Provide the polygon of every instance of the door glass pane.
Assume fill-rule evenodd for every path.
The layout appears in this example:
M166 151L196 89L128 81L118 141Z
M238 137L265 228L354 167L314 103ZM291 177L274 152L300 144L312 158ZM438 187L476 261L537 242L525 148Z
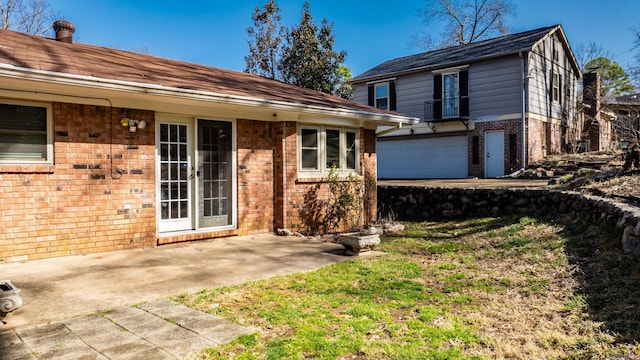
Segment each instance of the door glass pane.
M185 219L189 218L189 188L188 175L189 165L186 138L187 130L187 125L177 124L160 124L160 192L160 205L161 209L160 214L162 220Z
M227 122L206 120L198 120L198 168L199 174L198 178L199 188L199 221L200 227L210 227L230 225L232 221L232 209L231 205L232 189L227 186L232 176L231 166L232 154L231 123Z
M166 144L161 144L160 147L161 157L161 161L168 161L169 156L168 145Z

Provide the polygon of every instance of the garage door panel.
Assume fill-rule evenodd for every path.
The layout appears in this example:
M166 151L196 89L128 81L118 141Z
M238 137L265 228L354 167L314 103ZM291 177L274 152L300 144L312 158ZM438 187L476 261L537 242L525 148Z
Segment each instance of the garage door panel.
M379 141L377 145L378 169L378 177L391 179L429 178L466 178L468 174L468 146L467 135L444 137Z

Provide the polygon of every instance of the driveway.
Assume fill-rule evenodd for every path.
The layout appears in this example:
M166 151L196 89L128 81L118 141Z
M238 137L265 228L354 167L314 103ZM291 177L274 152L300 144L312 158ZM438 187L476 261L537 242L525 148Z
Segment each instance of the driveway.
M470 178L468 179L434 179L412 180L378 180L376 185L383 186L421 186L432 187L455 188L533 188L544 187L548 185L548 179L512 179L508 178L500 179L486 179Z

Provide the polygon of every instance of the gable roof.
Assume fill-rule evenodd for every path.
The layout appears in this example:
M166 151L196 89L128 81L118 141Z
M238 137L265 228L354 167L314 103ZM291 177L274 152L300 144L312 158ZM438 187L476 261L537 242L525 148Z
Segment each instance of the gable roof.
M263 108L286 108L301 112L308 111L323 115L336 115L386 123L413 123L414 119L399 114L377 109L363 104L251 74L109 48L77 43L66 43L47 38L29 35L7 30L0 30L0 77L23 78L35 78L48 81L59 81L64 78L64 84L87 85L111 84L114 88L128 86L143 90L147 89L161 91L166 96L179 95L241 105L251 105Z
M562 39L570 51L570 48L560 24L518 33L506 35L478 42L445 48L389 60L353 78L352 82L357 83L412 72L458 65L464 63L531 51L537 43L555 32L559 32ZM574 69L578 69L577 62L569 50Z

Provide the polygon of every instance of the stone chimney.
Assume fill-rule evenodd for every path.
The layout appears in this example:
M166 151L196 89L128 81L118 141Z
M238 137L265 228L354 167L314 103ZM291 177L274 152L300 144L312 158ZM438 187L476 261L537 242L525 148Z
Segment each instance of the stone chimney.
M55 31L55 37L56 41L64 42L71 44L73 41L73 34L75 31L75 26L71 22L64 20L58 20L53 23L53 28Z

